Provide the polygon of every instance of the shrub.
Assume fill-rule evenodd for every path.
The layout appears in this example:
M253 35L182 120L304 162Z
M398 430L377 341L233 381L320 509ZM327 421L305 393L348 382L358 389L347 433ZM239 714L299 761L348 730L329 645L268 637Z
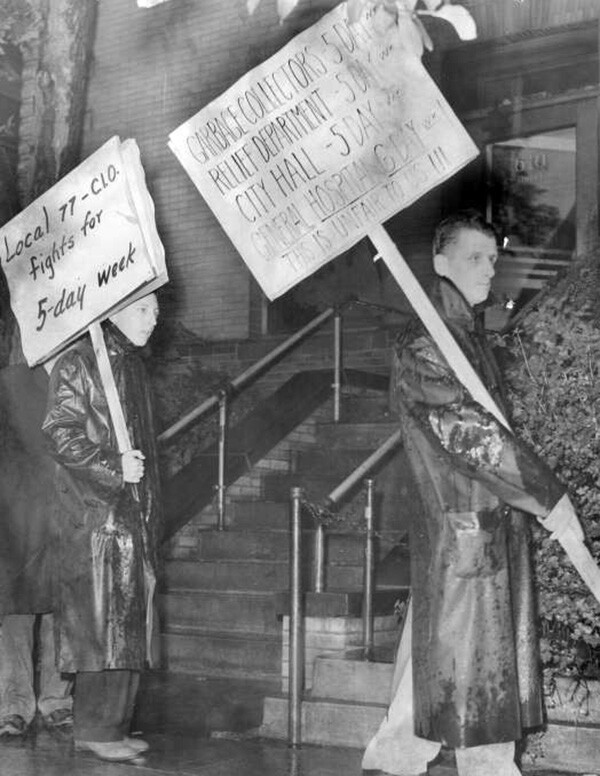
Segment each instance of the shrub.
M515 432L530 443L566 486L583 525L588 547L597 560L600 556L600 273L597 255L591 255L577 261L566 275L544 293L534 307L527 311L503 343L509 361L506 371ZM583 583L558 542L552 540L546 530L536 524L534 528L534 559L539 591L543 663L550 674L597 675L600 664L600 607Z

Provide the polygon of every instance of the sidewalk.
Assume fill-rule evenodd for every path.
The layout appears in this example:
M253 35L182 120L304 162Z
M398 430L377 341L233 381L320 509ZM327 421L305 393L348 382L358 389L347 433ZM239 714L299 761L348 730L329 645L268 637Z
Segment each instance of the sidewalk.
M260 724L263 696L270 688L263 683L199 678L192 676L149 674L142 687L136 726L152 746L150 752L135 763L114 764L102 762L89 753L74 753L70 736L60 736L36 725L23 739L0 738L0 776L362 776L361 766L362 750L331 747L304 746L297 750L290 749L286 743L254 738L252 732ZM429 776L456 776L451 753L447 754L438 765L430 768ZM568 776L565 772L528 769L525 773L532 776Z

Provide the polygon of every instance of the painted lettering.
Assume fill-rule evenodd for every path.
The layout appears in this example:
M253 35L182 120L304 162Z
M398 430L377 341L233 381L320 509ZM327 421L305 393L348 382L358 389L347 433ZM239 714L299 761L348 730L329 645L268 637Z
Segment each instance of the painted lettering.
M97 278L98 286L101 287L108 284L111 278L115 278L128 268L134 261L135 248L130 241L127 254L125 254L119 259L106 266L97 273Z

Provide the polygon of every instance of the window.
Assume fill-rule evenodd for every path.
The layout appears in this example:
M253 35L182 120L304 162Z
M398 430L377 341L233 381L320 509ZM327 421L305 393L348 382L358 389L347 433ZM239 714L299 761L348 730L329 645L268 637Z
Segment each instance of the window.
M488 216L500 230L502 246L493 287L493 297L496 303L486 314L486 321L491 328L501 328L518 310L522 309L557 272L569 265L576 248L576 135L573 127L492 143L486 146L486 171L488 187Z

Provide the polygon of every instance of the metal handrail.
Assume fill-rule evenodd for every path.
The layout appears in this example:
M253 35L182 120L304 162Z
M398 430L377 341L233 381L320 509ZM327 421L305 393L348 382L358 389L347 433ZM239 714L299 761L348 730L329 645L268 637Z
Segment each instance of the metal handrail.
M218 407L219 411L218 443L219 447L218 478L215 488L217 495L217 528L222 531L225 526L226 495L225 472L226 450L229 400L245 386L265 371L333 317L334 327L333 382L333 410L334 422L340 421L342 378L342 309L351 304L362 304L370 307L382 309L382 305L354 298L336 307L329 307L315 318L237 376L230 381L219 386L212 395L186 414L160 434L156 440L161 444L168 443L176 436L186 430L206 414Z
M363 300L359 298L354 298L347 301L346 305L352 305L368 307L370 308L379 310L383 312L395 313L405 315L409 314L407 310L369 301L370 300Z
M363 578L363 606L362 610L363 618L363 658L368 661L372 659L374 642L373 601L375 561L374 534L374 480L370 478L366 480L366 503L364 512L365 520L365 536Z
M288 338L229 382L228 387L229 393L237 393L241 387L266 370L277 360L291 350L304 339L320 327L336 314L336 308L330 307ZM219 404L219 396L223 389L219 389L209 398L178 420L158 436L158 443L164 443L169 441L175 436L185 430L201 417Z
M291 350L304 339L318 329L331 318L335 316L336 329L340 326L339 313L346 307L356 305L386 312L406 314L399 308L380 304L364 299L353 298L348 300L337 307L329 307L284 341L228 383L227 387L230 393L237 393L244 384L249 382L267 369L279 358ZM218 388L211 396L170 426L158 435L158 444L164 444L185 430L209 411L218 406L222 388ZM336 373L334 387L339 388L339 375ZM335 341L338 342L342 331L336 331ZM336 365L342 360L336 356Z
M335 316L337 329L339 325L339 314L346 306L357 305L390 312L403 313L401 309L383 305L365 300L354 298L348 300L337 307L329 307L271 351L229 382L227 387L230 392L237 392L247 383L269 368L274 362L291 350L304 339L319 328L331 318ZM164 444L185 430L204 415L219 405L219 398L223 388L219 388L215 393L158 435L158 443ZM339 388L339 375L336 374L334 386ZM336 343L341 335L341 331L336 331ZM336 366L342 360L336 356Z
M288 661L289 670L288 709L288 744L296 748L301 746L301 728L304 660L303 641L303 595L301 577L302 553L301 510L303 490L295 486L291 489L290 550L290 607ZM374 480L368 477L365 481L366 488L364 561L363 565L362 650L363 659L369 661L373 659L374 643L373 603L375 562L374 539ZM402 430L397 430L372 454L347 477L326 499L327 508L335 505L349 492L360 479L371 472L391 450L401 442ZM323 592L324 582L325 528L324 523L318 523L315 536L315 592Z
M339 503L360 481L368 476L388 453L401 443L402 433L399 429L392 434L370 455L343 480L324 500L324 507L328 511L336 507ZM324 591L325 583L325 527L323 523L319 523L315 531L314 548L314 584L315 592L319 593Z
M301 591L301 567L302 549L301 510L302 488L291 488L292 502L290 542L290 564L289 568L290 580L289 658L288 735L288 741L293 748L301 744L301 699L303 687L304 659L302 652L303 617Z
M400 429L392 434L370 455L327 496L325 500L326 505L330 508L338 504L351 489L361 480L366 477L389 452L401 442L402 433Z

